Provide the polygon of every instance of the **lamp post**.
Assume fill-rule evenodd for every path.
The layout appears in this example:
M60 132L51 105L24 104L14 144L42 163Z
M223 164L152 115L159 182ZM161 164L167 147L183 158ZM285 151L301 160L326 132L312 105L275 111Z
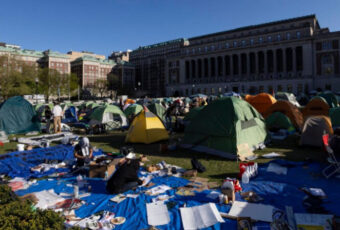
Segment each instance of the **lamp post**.
M36 88L35 96L36 98L36 104L38 104L38 87L39 79L37 78L35 78Z

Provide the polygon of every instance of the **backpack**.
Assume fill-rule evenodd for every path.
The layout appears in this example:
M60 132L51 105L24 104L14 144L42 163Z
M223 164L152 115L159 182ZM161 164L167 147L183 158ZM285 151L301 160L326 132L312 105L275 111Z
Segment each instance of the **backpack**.
M202 165L203 164L196 159L197 158L193 158L192 157L191 162L193 169L194 169L201 173L206 171L206 168Z

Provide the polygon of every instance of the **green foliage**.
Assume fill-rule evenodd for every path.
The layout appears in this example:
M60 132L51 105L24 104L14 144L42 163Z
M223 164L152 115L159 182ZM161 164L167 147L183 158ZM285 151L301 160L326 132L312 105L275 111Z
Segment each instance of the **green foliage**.
M64 224L64 219L57 213L50 210L33 210L31 204L27 201L24 202L19 200L15 195L13 196L11 191L9 187L5 185L0 185L0 229L30 229L34 230L53 229L65 229Z
M58 71L53 69L44 68L40 68L34 64L33 65L29 65L22 61L13 57L9 57L5 55L0 57L0 89L1 87L0 95L5 99L12 96L31 94L35 94L37 90L35 79L38 78L38 93L44 94L46 99L47 99L52 95L68 95L68 94L72 95L76 94L76 90L78 89L79 81L75 74L62 74Z

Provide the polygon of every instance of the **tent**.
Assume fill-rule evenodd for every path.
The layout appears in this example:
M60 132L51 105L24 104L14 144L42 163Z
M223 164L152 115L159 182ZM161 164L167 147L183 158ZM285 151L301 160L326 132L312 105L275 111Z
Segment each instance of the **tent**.
M126 117L128 117L132 115L133 116L135 116L143 110L143 106L139 104L133 104L129 105L124 111L124 115L125 113Z
M243 157L241 153L238 153L238 147L246 145L251 149L255 149L266 140L267 136L266 127L264 120L260 114L249 104L245 101L236 97L226 97L212 102L207 106L206 106L199 112L199 116L195 116L185 130L185 134L182 143L182 147L191 149L232 159L236 159L238 154Z
M125 114L121 111L119 107L112 105L106 105L102 106L96 107L89 117L90 121L89 123L90 125L101 124L106 124L106 129L108 130L112 130L114 129L123 127L128 125L127 120Z
M184 118L184 121L190 121L196 116L198 116L196 115L200 113L199 112L205 107L203 106L199 107L192 108L189 112L189 113L186 114Z
M267 109L276 102L276 99L271 95L267 93L261 93L254 96L250 95L246 95L245 98L245 100L255 108L259 113L263 115L264 111L265 113Z
M303 116L299 109L291 103L289 101L279 100L268 109L263 115L266 118L273 113L278 112L282 113L290 119L294 126L297 130L301 130L303 125Z
M290 131L294 130L294 127L292 123L288 117L284 114L280 112L274 112L266 118L265 122L266 122L267 129L273 131L271 130L275 131L281 129L289 130Z
M158 103L153 103L147 106L150 111L156 115L164 122L165 120L165 114L166 110L165 107Z
M168 132L166 130L164 125L160 119L146 108L136 116L133 121L129 128L128 132L126 136L125 142L134 143L143 143L148 144L156 142L163 140L168 140L169 138Z
M293 93L283 92L277 92L275 95L276 100L283 100L288 101L294 105L298 107L300 107L300 105L295 96Z
M317 97L312 98L305 107L306 108L303 108L302 112L304 119L305 120L306 120L308 116L319 115L321 115L328 116L329 112L329 106L325 99L323 97L315 96Z
M207 98L208 96L204 94L194 94L196 95L191 95L190 98Z
M240 97L242 96L238 93L231 91L229 92L227 92L222 95L224 97L230 97L231 96Z
M332 108L329 110L329 114L332 124L333 127L340 127L340 107L335 107L337 108Z
M323 143L322 138L323 134L333 134L333 131L331 122L329 117L323 116L310 116L305 122L303 128L301 136L300 144L303 145L322 147Z
M37 115L34 109L30 103L21 96L17 96L10 98L4 102L0 106L0 130L4 131L8 134L16 134L25 133L33 131L40 131L40 123L38 119L37 120Z
M329 92L325 92L325 93L318 94L318 96L324 98L328 104L330 108L333 108L338 107L338 100L335 94Z
M64 116L64 120L63 118L62 123L67 123L65 124L74 123L78 122L77 110L75 106L72 106L68 107L65 111Z

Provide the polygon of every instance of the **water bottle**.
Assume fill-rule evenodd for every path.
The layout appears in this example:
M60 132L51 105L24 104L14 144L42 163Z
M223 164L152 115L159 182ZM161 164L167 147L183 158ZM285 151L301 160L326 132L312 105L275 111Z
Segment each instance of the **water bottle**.
M249 178L250 176L247 170L242 174L242 183L246 183L245 184L249 183Z

